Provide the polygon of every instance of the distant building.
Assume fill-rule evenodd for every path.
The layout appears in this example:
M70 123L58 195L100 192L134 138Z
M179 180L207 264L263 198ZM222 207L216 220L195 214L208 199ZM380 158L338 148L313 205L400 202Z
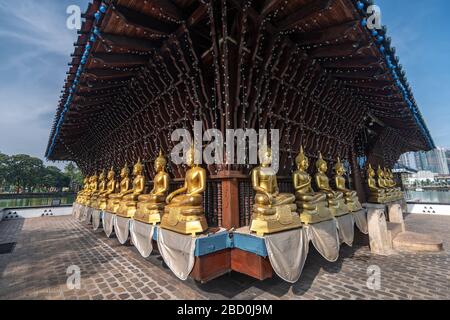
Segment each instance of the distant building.
M426 152L407 153L403 154L398 161L401 165L421 171L429 171L437 174L446 175L450 174L450 151L439 147L435 149L425 153Z
M418 168L416 160L415 153L414 153L411 152L403 154L400 158L399 163L400 164L404 167L411 168L415 170L421 169L422 168Z
M439 147L427 153L428 164L429 166L429 170L435 173L446 175L448 175L449 171L446 154L446 150L443 148L439 148Z

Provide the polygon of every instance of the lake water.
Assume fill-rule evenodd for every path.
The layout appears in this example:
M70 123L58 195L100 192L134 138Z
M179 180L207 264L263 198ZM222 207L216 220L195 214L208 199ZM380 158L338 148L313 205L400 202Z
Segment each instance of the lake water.
M0 199L0 208L26 207L45 206L52 205L53 200L60 200L62 205L68 204L72 204L75 200L75 196L68 196L64 197L46 197L28 198L6 199Z
M450 191L425 191L421 192L415 191L409 191L406 193L406 197L408 201L422 202L427 203L433 203L450 204Z

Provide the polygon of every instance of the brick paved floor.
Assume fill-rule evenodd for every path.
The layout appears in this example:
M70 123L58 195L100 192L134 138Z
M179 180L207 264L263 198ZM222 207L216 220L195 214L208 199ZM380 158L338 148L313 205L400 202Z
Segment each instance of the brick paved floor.
M206 284L200 284L190 280L183 282L171 274L170 270L164 267L159 256L153 255L147 260L142 258L134 248L119 245L116 239L106 239L102 231L95 232L70 217L48 217L23 220L5 221L0 223L0 243L18 242L12 254L0 254L0 299L450 299L450 217L411 215L406 218L408 230L438 234L445 240L445 253L419 254L401 253L390 257L372 256L364 243L367 239L361 238L353 248L342 246L340 259L335 263L328 263L313 250L310 251L301 279L294 285L288 284L276 278L261 282L237 273L231 273ZM366 270L371 264L381 267L381 290L369 290L366 285ZM81 266L81 290L69 290L66 285L66 270L71 265Z

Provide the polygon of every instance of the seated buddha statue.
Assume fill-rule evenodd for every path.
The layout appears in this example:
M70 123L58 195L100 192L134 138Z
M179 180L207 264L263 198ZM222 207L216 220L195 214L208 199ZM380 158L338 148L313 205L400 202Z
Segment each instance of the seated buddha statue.
M393 201L395 201L396 197L396 192L388 186L387 181L385 178L383 168L382 170L381 166L378 166L377 173L377 183L378 187L385 190L385 195L386 199L388 202Z
M106 186L103 192L100 193L98 199L98 204L97 209L102 210L106 210L108 199L111 194L114 193L116 187L115 174L115 173L112 167L111 168L109 172L108 171Z
M306 224L313 224L332 219L333 217L328 207L327 197L322 193L315 193L311 185L312 179L307 171L309 167L309 160L306 156L302 146L300 152L295 161L298 169L293 174L293 184L295 191L296 202L300 215L301 221Z
M90 206L91 207L97 209L98 209L98 200L100 195L104 192L106 188L105 171L103 170L100 174L98 178L98 186L97 191L96 191L91 195Z
M255 196L253 208L253 214L250 229L250 231L255 232L260 236L301 227L301 222L297 210L297 206L295 203L295 195L287 193L280 193L277 180L276 172L271 168L272 160L272 153L270 148L266 147L262 147L259 152L260 166L253 169L251 173L251 181Z
M335 174L336 172L335 179L336 189L344 194L345 202L351 212L357 212L361 210L362 206L360 202L356 191L352 190L346 188L346 178L344 177L345 171L344 166L339 157L335 166Z
M161 228L171 230L183 234L190 234L194 237L197 233L201 233L208 229L208 226L204 212L203 203L203 195L206 188L206 171L195 163L195 149L193 145L186 155L186 163L189 168L186 173L183 187L169 194L166 200L166 205L164 209L164 214L161 221Z
M118 209L119 209L120 202L122 198L130 188L130 184L129 171L127 164L125 164L120 173L121 180L119 184L116 188L119 192L117 193L113 193L109 195L106 210L107 211L111 213L116 214Z
M156 174L153 180L153 188L149 194L141 195L138 198L137 210L134 216L134 219L145 223L156 224L161 222L161 217L163 213L169 188L170 179L169 175L165 170L167 162L161 150L154 163Z
M337 217L350 213L349 209L345 203L344 194L340 191L336 191L331 188L329 184L329 179L326 174L328 169L327 162L323 158L321 153L319 153L319 158L316 163L317 172L315 177L317 186L320 192L326 195L328 200L329 208L333 216Z
M131 218L133 217L136 211L138 198L144 191L145 187L145 178L143 174L143 166L140 160L136 163L133 168L133 174L134 178L132 184L132 188L124 192L117 211L117 215L124 217Z
M84 197L87 193L89 190L90 185L89 184L89 179L88 177L84 177L83 182L83 186L82 190L79 191L77 195L76 202L76 203L81 204L84 202Z
M384 171L384 175L386 183L386 184L395 194L395 199L398 200L402 199L403 197L403 193L401 189L402 188L397 187L396 183L394 180L394 176L392 172L388 169L385 168Z
M376 174L374 169L372 167L370 163L368 169L367 173L368 175L367 181L369 190L369 202L374 203L378 203L382 204L386 202L386 194L385 189L379 187L375 178Z
M85 206L93 207L91 202L93 198L98 192L98 177L96 173L94 175L90 177L90 191L87 197Z

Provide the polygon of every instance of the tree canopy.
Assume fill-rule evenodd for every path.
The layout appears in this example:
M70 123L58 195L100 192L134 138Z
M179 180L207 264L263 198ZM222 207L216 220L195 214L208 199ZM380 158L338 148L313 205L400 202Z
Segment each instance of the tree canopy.
M18 193L25 192L42 192L61 191L64 187L76 191L82 183L82 174L76 165L72 163L67 164L63 172L55 166L45 166L41 159L24 154L20 154L9 156L0 152L0 187L3 192L14 192Z

